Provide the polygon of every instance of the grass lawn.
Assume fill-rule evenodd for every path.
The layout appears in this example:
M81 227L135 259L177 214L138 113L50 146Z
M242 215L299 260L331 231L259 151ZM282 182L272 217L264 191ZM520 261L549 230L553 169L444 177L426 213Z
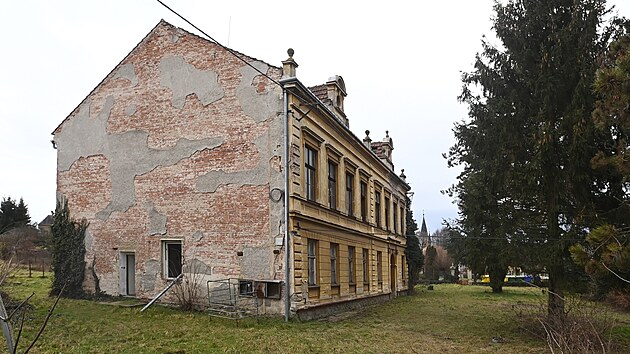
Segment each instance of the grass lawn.
M238 322L214 318L202 313L186 313L156 305L140 314L139 309L107 305L91 301L62 299L43 334L31 353L300 353L540 353L549 352L545 342L520 329L520 322L512 306L519 304L538 304L546 299L539 290L528 288L505 288L504 294L494 295L485 287L444 284L435 286L432 292L420 286L416 295L399 298L379 306L370 307L339 321L285 322L280 318L245 319ZM34 308L25 324L25 330L19 344L19 353L27 347L39 328L53 299L46 297L51 278L29 277L21 274L8 280L3 289L15 299L21 299L35 292L31 303ZM616 314L622 326L613 335L620 353L630 352L630 314ZM492 342L493 337L502 339L497 343Z

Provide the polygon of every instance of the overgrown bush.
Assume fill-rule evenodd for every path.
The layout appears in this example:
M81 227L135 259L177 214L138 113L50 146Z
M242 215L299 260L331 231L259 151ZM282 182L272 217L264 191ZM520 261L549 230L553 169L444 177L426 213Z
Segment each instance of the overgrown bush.
M84 239L88 224L85 219L78 221L71 219L66 199L62 202L58 201L53 217L52 234L50 241L51 263L51 267L54 273L51 291L51 295L57 295L63 291L64 297L77 298L81 298L86 296L82 286L85 272L85 248Z
M538 305L525 305L521 304L513 306L517 316L521 321L521 327L525 330L546 341L551 353L607 353L613 351L613 344L610 337L611 332L616 325L613 315L603 308L601 304L584 300L579 298L565 298L565 313L560 316L553 316L549 315L546 302Z
M626 311L630 311L630 291L613 291L608 294L607 300L614 306L621 309Z
M186 311L191 311L199 309L201 306L204 293L202 285L206 266L201 262L193 258L191 261L184 261L182 268L183 275L173 287L173 291L180 309Z

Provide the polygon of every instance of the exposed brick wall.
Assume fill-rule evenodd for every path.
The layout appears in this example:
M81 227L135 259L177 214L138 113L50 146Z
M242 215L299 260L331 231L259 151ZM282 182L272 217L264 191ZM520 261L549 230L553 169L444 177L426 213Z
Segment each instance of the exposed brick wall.
M58 192L68 199L72 216L90 221L86 258L89 276L85 288L94 290L93 270L103 291L116 295L120 287L120 252L134 252L136 259L136 294L141 297L152 297L166 282L161 273L162 267L161 242L165 239L182 239L185 259L194 257L208 266L214 278L247 277L242 271L245 263L262 261L245 259L236 253L248 248L260 248L267 259L260 264L274 265L262 270L268 280L277 276L282 258L272 253L282 214L269 198L269 190L278 186L281 158L275 148L282 140L274 132L281 131L282 93L269 79L254 73L239 60L215 44L161 22L118 66L54 132L58 147ZM248 60L278 80L281 70L244 56ZM213 178L201 184L200 179L217 172L222 179L212 188ZM216 82L196 82L206 77L216 77Z

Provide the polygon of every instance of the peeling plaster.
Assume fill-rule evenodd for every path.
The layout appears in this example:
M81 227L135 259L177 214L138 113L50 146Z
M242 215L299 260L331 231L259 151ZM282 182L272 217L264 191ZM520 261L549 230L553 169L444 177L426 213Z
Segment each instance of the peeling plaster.
M137 110L137 105L132 103L133 104L128 105L125 109L125 114L128 116L132 116Z
M137 75L136 76L134 65L130 63L126 64L124 64L119 66L117 70L115 72L112 79L123 78L128 80L133 84L131 85L136 86L139 82Z
M88 229L86 229L84 238L84 242L86 250L91 250L93 245L94 239L91 232L90 231L89 227Z
M256 88L252 84L255 77L261 74L248 66L242 66L240 70L242 77L241 81L236 91L236 95L239 102L244 113L253 119L257 122L261 122L272 118L276 115L278 108L282 108L281 95L273 90L263 93L257 93ZM269 68L265 63L259 62L250 63L263 73L267 72ZM271 82L267 85L271 85L275 88L278 88L275 84Z
M144 264L144 271L140 277L140 284L142 291L151 292L155 290L155 284L157 280L161 271L160 266L160 261L153 259L149 259Z
M191 94L195 94L204 106L206 106L220 99L224 96L224 90L218 82L218 75L213 71L203 71L185 62L183 58L179 56L168 56L162 58L159 65L160 77L160 84L164 87L172 90L172 105L177 108L183 108L185 103L186 97Z
M199 275L201 274L208 275L212 275L212 270L210 266L196 258L191 261L189 265L184 265L183 270L184 273L187 273Z
M272 261L272 247L245 247L243 250L243 256L239 257L241 261L241 273L245 274L249 277L255 279L268 279L273 266Z
M165 235L167 231L166 229L167 219L166 215L160 214L155 208L154 204L151 202L145 202L144 206L147 211L149 215L150 225L148 233L152 236L155 235Z
M194 242L198 242L202 240L204 236L203 232L199 230L196 230L192 235L193 240Z
M131 131L120 134L108 134L106 130L107 120L114 104L114 98L110 95L106 99L102 110L94 117L90 117L88 110L91 101L84 102L76 116L66 122L55 138L58 143L58 171L67 171L73 163L81 157L86 157L96 155L104 155L110 162L110 168L112 188L112 200L108 206L96 214L97 218L105 221L113 211L125 211L135 203L135 192L134 177L148 172L159 166L171 165L203 149L214 148L223 143L223 138L217 137L193 141L186 139L179 139L174 147L168 150L150 149L147 144L148 133L143 131Z

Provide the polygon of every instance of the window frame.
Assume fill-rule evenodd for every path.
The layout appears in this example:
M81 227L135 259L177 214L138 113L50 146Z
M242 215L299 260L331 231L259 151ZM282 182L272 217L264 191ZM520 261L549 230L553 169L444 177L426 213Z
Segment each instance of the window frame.
M354 179L355 175L349 172L346 172L346 189L345 193L346 203L346 211L349 217L354 215Z
M398 204L395 200L393 203L392 209L393 213L393 233L396 234L398 233Z
M330 209L337 210L337 200L338 198L337 193L338 185L337 181L338 177L338 164L334 161L328 158L328 205Z
M330 243L330 276L331 286L339 286L339 244L335 243Z
M183 273L183 243L181 239L168 239L164 240L161 240L161 248L163 267L163 275L165 279L174 279ZM169 249L171 245L179 245L179 263L173 271L170 260L171 256Z
M362 251L362 261L363 279L363 283L365 284L369 284L369 249L363 248Z
M368 218L368 208L367 204L368 192L368 185L366 181L361 180L360 183L360 194L361 216L361 221L366 222Z
M382 251L377 251L377 280L379 284L382 284L383 282L382 261Z
M348 246L348 279L350 284L356 284L356 248L353 246Z
M400 227L401 235L405 235L406 233L406 224L405 220L406 214L406 210L403 204L401 203L399 204L400 212Z
M381 191L379 190L375 190L375 222L377 227L381 227L382 223L381 216Z
M317 286L318 284L317 278L318 270L317 254L318 252L318 241L314 239L309 238L307 241L307 282L308 286Z
M304 168L305 170L305 196L307 200L313 201L317 201L317 167L318 151L319 150L308 144L305 144Z
M389 198L386 196L385 195L384 202L384 206L385 210L384 213L385 225L385 229L389 231L390 229L390 214L389 216L390 210L389 206L390 202L390 198Z

